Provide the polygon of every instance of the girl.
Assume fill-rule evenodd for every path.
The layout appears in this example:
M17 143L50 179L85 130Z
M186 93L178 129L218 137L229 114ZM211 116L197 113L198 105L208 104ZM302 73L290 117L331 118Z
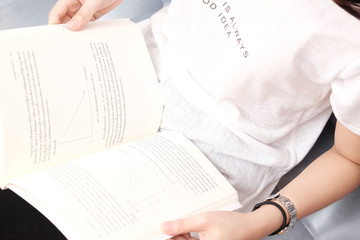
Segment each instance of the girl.
M153 16L150 21L143 23L144 34L158 74L165 101L164 113L161 129L172 129L183 133L199 147L237 190L243 208L238 212L218 212L204 213L185 219L168 222L162 225L163 232L177 239L196 239L188 233L197 231L201 240L260 239L270 234L278 234L286 231L293 226L295 221L332 203L358 187L360 182L360 87L360 42L359 1L324 0L314 1L306 0L270 1L250 0L173 0L171 4ZM80 30L90 21L98 18L120 4L120 0L59 0L49 15L49 24L66 23L70 30ZM270 194L280 177L301 161L316 140L332 111L338 117L334 147L321 156L298 177L276 195L265 201L261 201Z

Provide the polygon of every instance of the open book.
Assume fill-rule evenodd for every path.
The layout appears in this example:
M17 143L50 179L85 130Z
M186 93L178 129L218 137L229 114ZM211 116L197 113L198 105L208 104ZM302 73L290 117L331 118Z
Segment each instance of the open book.
M45 215L69 239L166 239L159 230L159 224L164 221L191 215L199 212L213 210L233 210L239 207L236 191L196 147L182 135L174 132L158 132L162 114L162 103L157 78L139 26L127 20L113 20L92 23L82 32L71 32L62 25L35 27L0 31L0 183L2 189L10 188Z

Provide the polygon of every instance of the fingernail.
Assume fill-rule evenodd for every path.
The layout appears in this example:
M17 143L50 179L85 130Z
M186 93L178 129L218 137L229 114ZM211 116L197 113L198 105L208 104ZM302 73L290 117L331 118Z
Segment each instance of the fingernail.
M66 25L67 28L72 29L76 28L78 26L78 22L74 19L71 19Z
M171 232L172 228L172 226L171 222L163 222L161 225L162 231L166 233L167 233Z

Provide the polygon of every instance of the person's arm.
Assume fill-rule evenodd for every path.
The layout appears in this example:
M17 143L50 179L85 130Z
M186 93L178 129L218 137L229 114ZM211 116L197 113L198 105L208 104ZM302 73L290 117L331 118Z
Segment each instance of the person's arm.
M308 167L296 178L281 191L281 194L292 200L297 210L297 214L298 218L302 218L316 211L321 209L343 197L359 186L360 182L360 136L352 132L345 127L338 121L335 132L335 142L333 147L321 156Z
M297 219L302 218L321 209L343 197L360 185L360 136L350 131L346 128L338 121L335 134L335 144L331 149L322 155L308 167L296 178L280 191L281 195L285 196L292 201L297 211ZM252 213L244 214L229 212L217 212L200 214L190 218L167 222L162 224L163 233L173 236L175 240L192 239L187 235L180 235L190 232L198 232L201 240L220 240L225 239L229 240L252 239L261 239L277 230L281 225L283 218L281 212L275 207L271 205L264 205Z
M105 14L109 12L117 6L123 1L121 0L58 0L50 12L48 18L48 24L55 24L66 23L66 26L71 30L77 31L83 29L89 21L98 19Z

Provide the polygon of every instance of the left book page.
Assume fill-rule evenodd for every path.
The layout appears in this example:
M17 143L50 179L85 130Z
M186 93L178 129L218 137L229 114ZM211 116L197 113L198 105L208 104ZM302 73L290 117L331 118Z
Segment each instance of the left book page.
M157 78L140 29L136 24L125 20L100 21L89 24L87 28L79 32L71 32L62 25L44 26L0 31L0 176L2 188L8 180L31 170L37 170L62 161L104 149L157 132L162 114L162 105Z

